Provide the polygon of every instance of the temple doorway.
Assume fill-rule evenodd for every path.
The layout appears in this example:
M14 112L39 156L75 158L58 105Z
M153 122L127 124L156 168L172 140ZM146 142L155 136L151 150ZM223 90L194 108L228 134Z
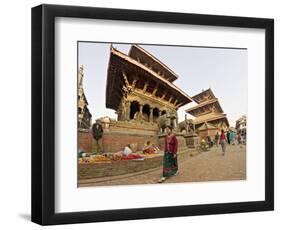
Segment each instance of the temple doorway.
M143 112L143 118L145 121L149 121L150 111L150 106L147 104L146 103L143 107L142 114Z
M138 102L137 101L133 101L132 103L131 101L130 110L130 119L135 119L137 114L138 114L140 110L140 106Z
M157 122L157 121L159 117L159 109L158 108L154 108L153 111L153 122Z

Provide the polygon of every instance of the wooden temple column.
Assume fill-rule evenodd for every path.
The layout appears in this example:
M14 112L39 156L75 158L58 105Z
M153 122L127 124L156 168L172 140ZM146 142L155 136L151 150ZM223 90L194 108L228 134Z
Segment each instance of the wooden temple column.
M149 122L153 122L153 109L154 108L150 107L150 111Z
M139 104L140 108L140 113L139 120L142 120L143 118L143 104Z

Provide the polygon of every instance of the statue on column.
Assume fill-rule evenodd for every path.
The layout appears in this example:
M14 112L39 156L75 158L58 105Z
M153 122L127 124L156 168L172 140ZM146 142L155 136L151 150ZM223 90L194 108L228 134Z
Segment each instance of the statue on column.
M186 134L190 135L194 133L195 131L194 125L191 119L187 119L187 114L185 114L185 120L181 122L178 124L179 130L181 133L184 130Z

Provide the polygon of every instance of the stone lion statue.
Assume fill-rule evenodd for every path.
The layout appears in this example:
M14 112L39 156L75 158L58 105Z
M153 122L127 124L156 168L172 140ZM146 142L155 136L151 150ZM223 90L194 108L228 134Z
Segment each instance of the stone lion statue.
M187 119L187 115L185 115L185 120L179 123L178 126L180 132L185 131L186 134L189 134L194 133L195 129L194 131L194 127L192 119Z

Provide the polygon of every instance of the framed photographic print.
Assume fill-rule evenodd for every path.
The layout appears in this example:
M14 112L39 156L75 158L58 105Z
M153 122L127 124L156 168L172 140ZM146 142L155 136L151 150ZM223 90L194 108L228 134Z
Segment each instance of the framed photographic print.
M274 210L274 20L270 19L162 12L71 6L42 5L32 8L32 221L42 225L170 217Z

